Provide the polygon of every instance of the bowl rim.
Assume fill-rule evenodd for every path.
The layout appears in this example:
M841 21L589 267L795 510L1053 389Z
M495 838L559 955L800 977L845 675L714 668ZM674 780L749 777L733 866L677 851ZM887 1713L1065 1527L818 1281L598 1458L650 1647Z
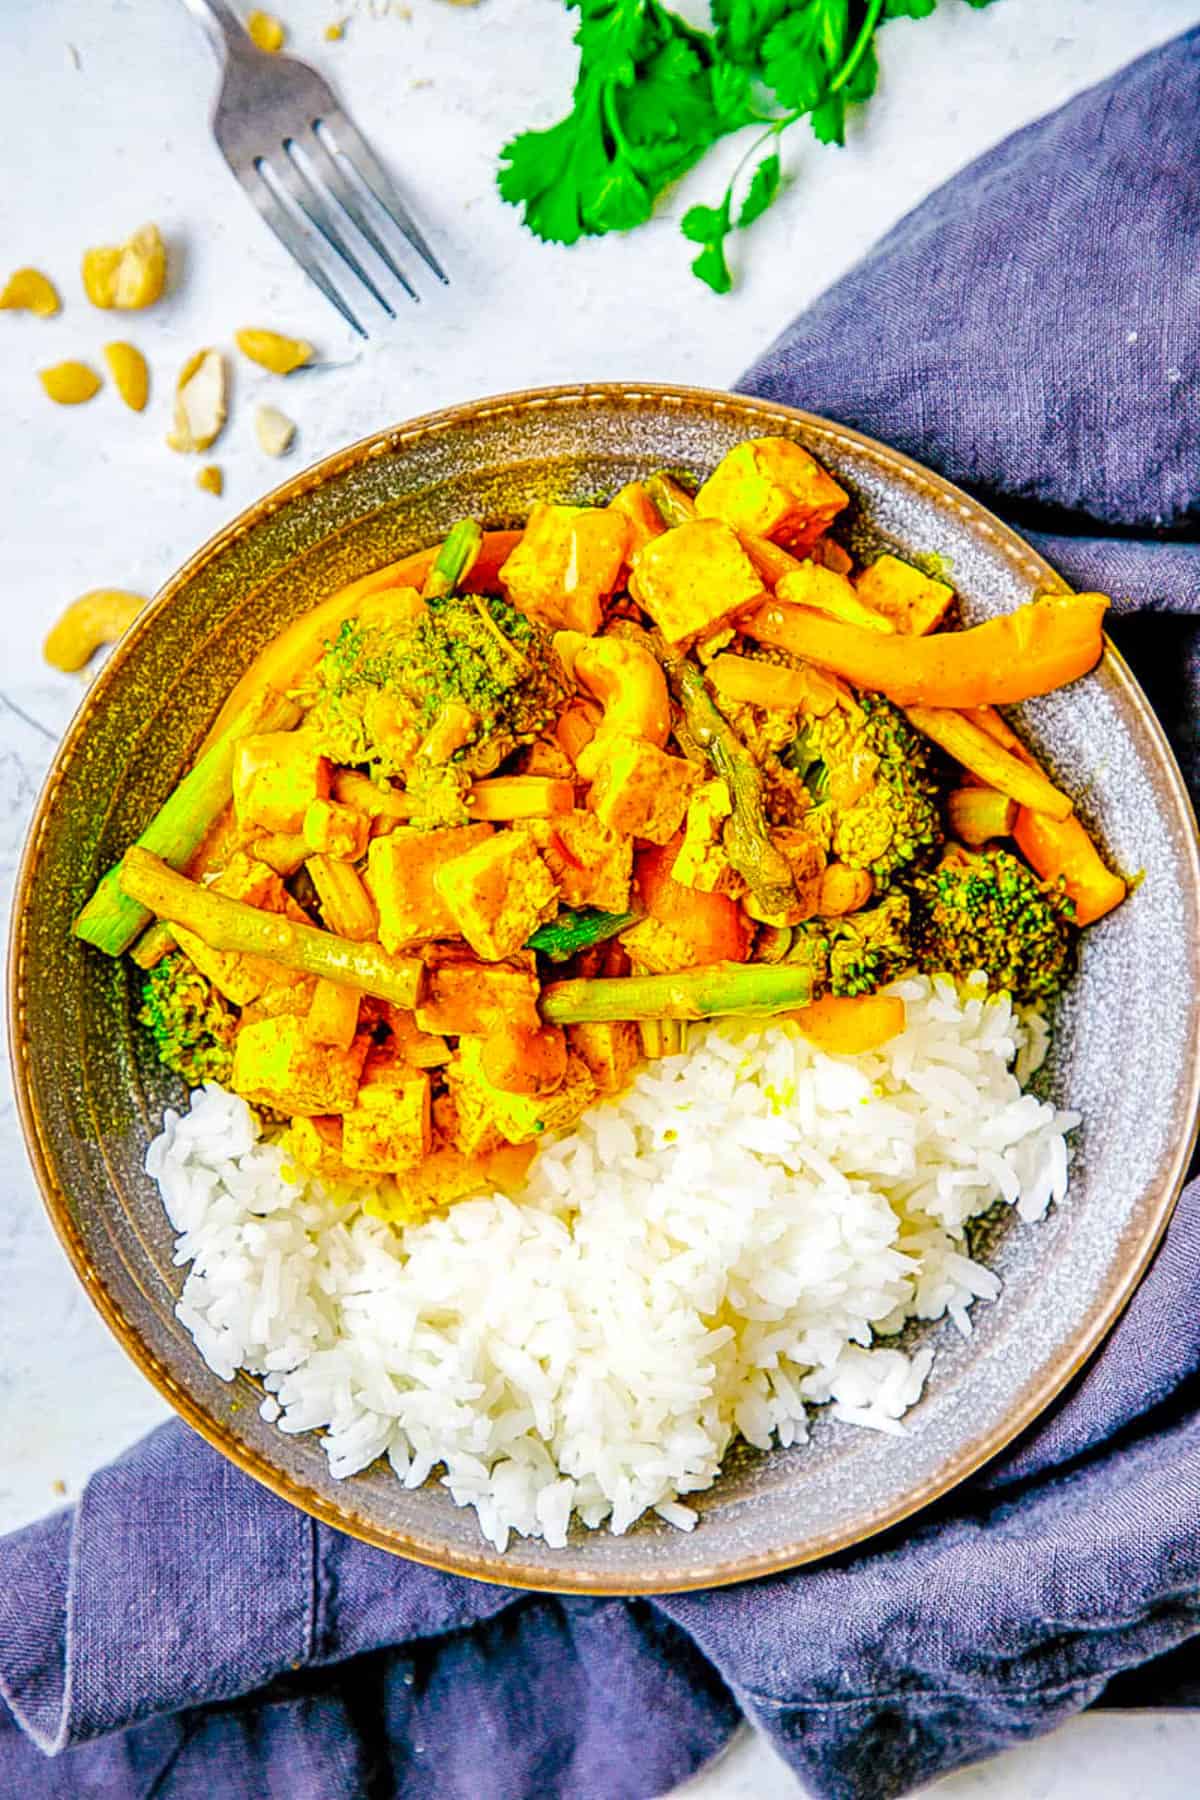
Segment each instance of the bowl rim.
M413 443L498 414L609 405L691 405L738 415L760 427L771 419L808 425L887 468L915 476L977 531L1019 559L1040 588L1052 593L1070 591L1064 580L1021 535L962 490L915 459L853 428L778 401L690 385L604 380L510 391L441 408L364 437L303 469L247 507L192 554L163 584L113 651L84 696L54 754L31 818L14 883L7 952L8 1040L17 1111L33 1171L51 1226L94 1306L135 1365L189 1425L248 1476L324 1524L380 1549L447 1573L516 1589L610 1597L695 1590L753 1580L815 1562L877 1537L949 1493L1025 1432L1091 1359L1123 1313L1153 1259L1177 1202L1200 1127L1200 1004L1192 1015L1185 1130L1146 1192L1151 1207L1136 1249L1080 1329L1045 1369L1040 1380L1021 1388L999 1425L962 1445L930 1479L896 1499L878 1505L853 1526L747 1558L727 1557L675 1578L631 1580L620 1585L521 1561L521 1538L502 1554L481 1538L478 1554L465 1554L355 1516L232 1437L228 1424L210 1414L162 1364L109 1294L73 1220L36 1112L28 1054L29 1024L23 979L26 913L57 791L115 674L179 592L197 573L274 512L371 458L394 453ZM1105 635L1102 662L1145 731L1179 821L1193 895L1200 906L1200 828L1175 755L1155 712L1124 658Z

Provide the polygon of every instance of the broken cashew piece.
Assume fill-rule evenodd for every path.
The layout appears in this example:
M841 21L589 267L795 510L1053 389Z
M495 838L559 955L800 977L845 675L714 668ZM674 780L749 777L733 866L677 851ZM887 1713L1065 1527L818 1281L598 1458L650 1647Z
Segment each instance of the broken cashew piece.
M114 341L104 346L103 354L121 399L134 412L143 412L148 400L149 374L146 359L136 347L126 342Z
M308 341L289 337L267 329L257 328L245 328L235 332L235 341L239 350L250 360L276 374L285 375L308 363L313 356L314 348Z
M220 434L227 416L227 377L224 357L215 348L198 351L184 366L177 381L173 429L167 436L168 446L182 453L202 451L208 448Z
M245 21L247 31L257 48L271 54L277 53L282 49L286 36L285 28L277 17L265 11L256 9L250 12Z
M60 298L52 282L40 271L30 267L24 267L15 271L0 292L0 309L7 310L28 311L41 318L48 318L56 315L61 309Z
M134 233L123 245L87 249L82 260L82 277L85 293L93 305L103 309L141 310L155 303L161 296L165 285L167 265L166 248L156 225L147 224Z
M92 399L102 386L101 378L90 366L82 362L68 360L38 371L38 377L48 397L59 405L82 404Z
M256 435L260 446L266 454L276 457L284 455L293 442L297 428L294 422L276 408L262 404L256 411L255 422Z
M122 590L98 589L84 594L67 607L43 642L45 660L61 672L73 673L82 669L101 646L115 642L122 636L147 603L146 597Z
M223 493L223 470L216 465L206 465L196 475L196 486L203 491L219 497Z

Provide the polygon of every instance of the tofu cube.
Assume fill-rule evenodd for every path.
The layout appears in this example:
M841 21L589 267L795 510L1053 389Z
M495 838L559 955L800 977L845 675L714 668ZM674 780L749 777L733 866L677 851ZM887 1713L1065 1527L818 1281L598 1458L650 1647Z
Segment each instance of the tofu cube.
M521 611L542 620L554 629L569 628L593 636L603 620L603 603L615 589L626 556L630 530L628 522L620 513L608 510L536 502L531 509L523 536L500 570L500 579L509 601Z
M469 1155L487 1144L495 1131L510 1144L534 1142L551 1131L563 1129L575 1122L595 1099L597 1087L582 1057L569 1053L566 1074L559 1088L550 1094L527 1096L500 1089L489 1082L482 1068L483 1038L463 1037L456 1058L448 1067L447 1078L457 1113L456 1146Z
M634 559L630 587L635 599L653 619L667 643L678 648L714 631L764 598L763 581L729 525L716 518L697 518L674 528L643 546Z
M734 528L766 537L795 548L805 548L816 540L848 502L848 495L805 448L785 437L766 437L747 441L730 450L696 495L696 507L700 517L721 519Z
M412 1067L426 1069L439 1067L449 1060L450 1050L443 1036L426 1032L419 1027L414 1013L385 1003L384 1017L391 1033L387 1046L393 1056Z
M498 833L437 868L433 878L437 892L454 921L454 927L479 956L488 961L499 961L521 948L531 934L556 908L558 891L555 881L528 834L517 830Z
M333 859L356 862L365 854L371 831L371 822L365 815L351 807L329 799L315 799L306 809L303 821L303 835L310 852L325 855Z
M299 1117L293 1119L282 1140L283 1149L301 1169L331 1184L372 1185L376 1178L346 1166L342 1156L342 1119L336 1116Z
M487 1035L497 1023L508 1022L537 1029L541 1021L537 1008L539 986L535 972L506 963L483 963L465 957L437 961L428 966L423 994L415 1012L416 1025L423 1033L470 1034Z
M302 731L280 731L242 737L235 747L233 773L233 800L239 824L246 827L256 826L267 832L298 833L302 830L305 814L312 801L329 797L331 770L327 758L320 753L316 739Z
M890 554L884 554L860 574L856 585L860 598L890 621L898 632L915 636L928 634L942 621L954 597L951 585L926 575L919 569Z
M524 827L533 839L559 888L561 903L572 908L591 906L607 912L623 912L628 906L632 874L633 840L615 831L594 812L580 808L553 818L530 822Z
M776 597L792 604L812 609L862 628L892 634L896 628L890 619L870 602L859 585L858 591L846 577L809 559L778 581Z
M365 1079L359 1087L356 1104L342 1118L342 1156L348 1168L382 1174L411 1167L430 1151L432 1140L431 1087L429 1074L408 1067L401 1078Z
M363 1036L346 1050L315 1045L305 1030L305 1020L292 1016L276 1016L240 1028L235 1041L231 1087L249 1101L288 1115L312 1116L345 1112L354 1105L369 1041Z
M599 1091L603 1093L615 1093L624 1088L641 1057L641 1038L636 1024L628 1021L592 1022L573 1025L566 1028L569 1047L585 1063Z
M691 795L701 776L696 767L684 759L670 755L643 740L617 735L612 738L610 751L589 791L588 806L613 832L665 845L680 827Z
M433 938L456 935L458 926L433 882L437 868L492 837L491 825L483 824L426 831L405 827L370 842L366 882L379 914L379 940L391 953Z

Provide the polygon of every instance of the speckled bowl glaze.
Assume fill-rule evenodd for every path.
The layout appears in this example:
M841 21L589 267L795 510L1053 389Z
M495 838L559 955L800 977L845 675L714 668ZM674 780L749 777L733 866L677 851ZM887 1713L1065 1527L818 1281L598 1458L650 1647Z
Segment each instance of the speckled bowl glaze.
M520 1540L500 1557L436 1482L408 1492L381 1467L335 1483L316 1436L287 1437L259 1418L256 1382L223 1383L208 1370L172 1312L184 1273L172 1265L172 1235L142 1161L165 1105L181 1097L133 1029L129 970L80 946L69 929L80 903L170 790L244 663L286 622L346 581L436 539L465 512L496 526L518 524L534 499L584 500L664 464L707 472L730 446L751 435L782 432L809 447L853 494L853 545L948 557L969 623L1064 585L1028 546L962 493L885 447L809 415L724 394L648 387L596 386L518 394L457 408L379 434L295 478L210 542L172 579L114 654L86 698L54 764L31 831L15 907L10 969L16 1082L29 1148L54 1226L97 1306L139 1366L189 1422L251 1476L328 1522L390 1551L471 1576L521 1586L603 1594L659 1591L739 1581L821 1557L893 1524L943 1494L1027 1427L1098 1346L1141 1277L1171 1211L1194 1136L1198 1095L1200 888L1194 819L1175 763L1143 695L1113 650L1086 681L1017 710L1017 721L1118 866L1147 876L1127 905L1086 934L1079 974L1057 1015L1048 1091L1084 1114L1068 1202L1037 1227L1008 1222L989 1249L1005 1287L997 1303L976 1306L972 1338L933 1327L938 1356L924 1397L896 1440L818 1419L809 1448L760 1454L736 1448L687 1536L654 1519L621 1536L577 1529L562 1552Z

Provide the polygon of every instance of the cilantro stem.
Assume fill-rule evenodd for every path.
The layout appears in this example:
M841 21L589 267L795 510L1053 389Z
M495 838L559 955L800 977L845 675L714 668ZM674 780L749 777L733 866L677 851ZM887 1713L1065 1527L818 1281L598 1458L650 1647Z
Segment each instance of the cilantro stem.
M870 0L858 35L844 63L831 82L827 91L827 97L834 95L851 79L872 41L885 0Z

